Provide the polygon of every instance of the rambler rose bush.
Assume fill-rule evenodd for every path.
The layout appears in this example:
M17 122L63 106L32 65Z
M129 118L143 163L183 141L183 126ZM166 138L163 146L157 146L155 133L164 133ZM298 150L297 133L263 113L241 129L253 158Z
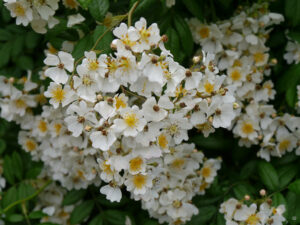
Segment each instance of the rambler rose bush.
M48 0L44 1L2 0L0 22L5 25L0 30L0 82L0 224L68 225L72 224L105 225L166 224L173 225L188 224L241 225L300 224L300 197L299 160L300 150L300 99L299 34L296 28L300 21L295 15L298 11L296 0L282 3L273 3L265 1L247 3L230 0L226 2L219 0L206 1L154 0L131 1L121 0Z

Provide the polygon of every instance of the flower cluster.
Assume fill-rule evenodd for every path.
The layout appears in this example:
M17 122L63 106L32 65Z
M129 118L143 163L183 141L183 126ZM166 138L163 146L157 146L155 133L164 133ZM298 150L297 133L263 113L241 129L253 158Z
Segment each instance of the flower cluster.
M220 213L224 214L225 219L227 225L238 225L247 224L256 225L254 224L266 225L271 224L282 225L284 221L287 221L283 215L285 211L285 205L280 205L276 207L271 206L272 201L269 199L264 201L259 204L255 203L248 205L244 201L239 201L233 198L228 199L228 200L221 204L220 209Z
M2 117L10 121L14 120L20 125L22 130L19 134L19 144L37 160L43 160L45 167L45 173L68 189L86 188L90 184L100 185L101 180L107 183L100 190L110 201L120 201L122 194L120 188L124 185L134 200L141 200L143 208L148 210L151 216L158 218L161 223L180 224L189 220L199 210L190 202L195 194L204 194L206 189L210 187L221 165L221 159L208 159L192 144L183 143L188 140L188 131L195 127L200 130L207 136L217 127L229 128L238 111L233 93L235 89L225 84L226 75L218 75L219 69L213 65L214 54L203 54L190 69L186 69L173 60L171 53L164 46L167 36L160 36L157 23L147 27L146 20L142 18L130 27L123 23L112 32L117 37L110 46L116 51L110 55L103 54L98 55L93 51L86 51L82 63L75 62L71 54L60 50L57 54L48 53L44 61L47 66L41 74L41 79L45 76L52 80L49 87L39 87L28 77L17 81L3 77L0 78L0 92L2 96L0 103ZM42 105L42 112L38 114L34 113L34 108ZM24 89L22 91L14 87L16 83ZM44 95L51 100L47 106Z
M279 14L273 13L268 11L267 5L263 4L261 5L255 5L251 8L236 15L228 20L221 21L217 24L204 24L195 19L191 19L189 23L195 42L199 44L203 50L216 55L214 63L218 66L219 69L227 75L224 82L233 92L233 94L240 109L235 120L230 126L235 136L240 138L239 144L244 145L248 147L254 144L259 144L261 148L257 155L269 161L271 156L281 157L285 153L297 148L296 154L300 154L299 138L300 124L300 118L287 114L280 117L272 105L268 104L268 101L274 99L275 93L272 81L267 79L270 74L270 67L276 63L276 59L269 59L269 49L265 44L269 34L271 25L277 24L283 21L283 16Z
M59 0L42 0L44 1L36 0L4 0L6 8L9 10L12 17L16 17L16 24L19 25L21 24L27 27L29 23L35 32L40 33L46 33L47 31L46 26L51 29L57 24L59 23L59 19L54 18L55 13L59 7ZM74 9L78 9L78 3L74 0L64 0L63 3L67 8ZM71 24L77 23L73 21L82 21L82 16L77 14L70 18Z

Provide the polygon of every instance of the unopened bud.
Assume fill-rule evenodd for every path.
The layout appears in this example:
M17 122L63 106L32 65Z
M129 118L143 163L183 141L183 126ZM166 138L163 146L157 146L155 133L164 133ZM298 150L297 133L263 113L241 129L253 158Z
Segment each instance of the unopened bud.
M99 101L103 100L103 96L100 94L99 93L96 97L98 101Z
M270 206L272 203L272 199L267 199L267 202Z
M259 193L260 193L261 196L265 196L266 194L266 190L265 189L261 189Z
M201 61L201 57L199 56L194 56L193 59L193 63L196 64L197 64Z
M178 105L182 108L186 107L186 104L183 102L182 102Z
M84 130L88 132L93 128L91 126L87 125L86 125L84 129L86 129Z
M8 80L8 82L12 84L13 83L15 82L15 78L14 77L10 77Z
M252 198L248 195L245 195L244 198L247 202L248 201Z
M233 108L236 109L238 109L240 107L238 103L234 102L233 104Z
M275 65L279 62L278 61L276 58L272 58L271 61L272 64Z
M156 57L152 57L151 62L154 64L156 64L158 61Z
M191 77L192 76L192 72L190 70L186 70L186 74L185 72L186 77Z

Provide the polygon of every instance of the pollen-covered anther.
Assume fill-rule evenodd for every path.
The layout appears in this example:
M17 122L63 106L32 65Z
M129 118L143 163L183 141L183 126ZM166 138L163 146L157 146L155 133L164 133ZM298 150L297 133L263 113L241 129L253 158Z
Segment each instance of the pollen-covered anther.
M192 72L190 70L186 70L185 74L187 78L188 77L191 77L192 76Z

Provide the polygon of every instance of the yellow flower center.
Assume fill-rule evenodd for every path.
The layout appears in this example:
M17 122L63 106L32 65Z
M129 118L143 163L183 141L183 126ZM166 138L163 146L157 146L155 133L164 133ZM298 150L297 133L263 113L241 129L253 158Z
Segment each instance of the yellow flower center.
M48 130L47 125L47 123L45 121L41 120L40 121L38 125L38 129L43 133L44 133Z
M61 131L62 125L58 123L56 124L54 124L54 129L57 135L59 135L60 131Z
M30 152L36 149L36 144L33 140L29 139L28 139L25 144L28 151Z
M140 171L143 163L143 159L139 157L138 157L131 159L129 163L130 165L130 170L134 172Z
M148 39L150 36L150 32L149 31L150 27L148 30L143 27L140 31L139 34L140 32L141 39L145 41L147 43L148 43Z
M235 60L233 64L233 67L241 67L242 65L241 61L239 60Z
M125 108L126 107L126 103L124 101L122 97L115 97L116 103L116 109L118 110L120 107Z
M15 106L20 109L21 108L26 108L27 105L25 101L21 99L18 99L13 102L15 102Z
M20 17L25 16L25 9L24 8L21 4L17 3L16 3L14 8L13 11L16 15L16 16Z
M180 169L182 168L185 162L183 159L178 159L180 158L173 160L172 164L171 164L173 168Z
M168 141L165 135L163 134L162 134L158 136L158 144L161 148L165 149L167 147L168 143Z
M138 122L138 119L135 113L128 113L124 118L125 122L128 126L132 128L135 127Z
M199 35L202 36L200 37L204 39L205 38L209 37L210 31L208 27L204 27L199 30Z
M107 174L113 174L113 170L112 172L110 165L105 162L102 164L102 167L103 171Z
M286 151L289 147L291 143L290 140L286 139L282 141L279 143L279 150L282 151Z
M86 86L90 86L93 82L89 75L84 75L82 79L82 84Z
M253 215L250 215L246 221L245 220L246 224L252 225L255 225L259 223L260 219L256 214L251 214Z
M200 185L199 190L201 191L205 190L208 186L208 183L204 182Z
M204 85L204 88L207 93L211 94L214 90L214 84L209 83L211 82L206 81Z
M201 172L201 173L204 178L208 178L211 174L211 172L212 172L210 167L204 167Z
M254 130L254 129L252 124L248 122L244 122L243 126L242 127L242 132L246 134L250 134L255 131Z
M171 135L175 135L178 131L178 126L176 124L172 124L172 125L168 127L168 131Z
M146 175L138 174L136 175L134 175L133 179L133 183L136 188L138 189L142 189L145 185L147 181L147 177Z
M187 90L182 87L182 85L180 85L180 86L176 88L175 95L178 99L179 98L183 97L187 94Z
M233 73L230 74L230 76L233 81L237 81L241 79L241 74L239 70L235 70L231 72Z
M63 87L59 86L58 87L54 89L51 91L52 97L56 102L62 102L64 100L65 96L65 91L61 88Z
M89 60L89 62L88 66L90 70L94 70L93 71L98 69L99 67L99 62L96 60Z
M258 63L263 62L265 57L263 53L259 52L258 52L253 55L254 59L255 62Z

